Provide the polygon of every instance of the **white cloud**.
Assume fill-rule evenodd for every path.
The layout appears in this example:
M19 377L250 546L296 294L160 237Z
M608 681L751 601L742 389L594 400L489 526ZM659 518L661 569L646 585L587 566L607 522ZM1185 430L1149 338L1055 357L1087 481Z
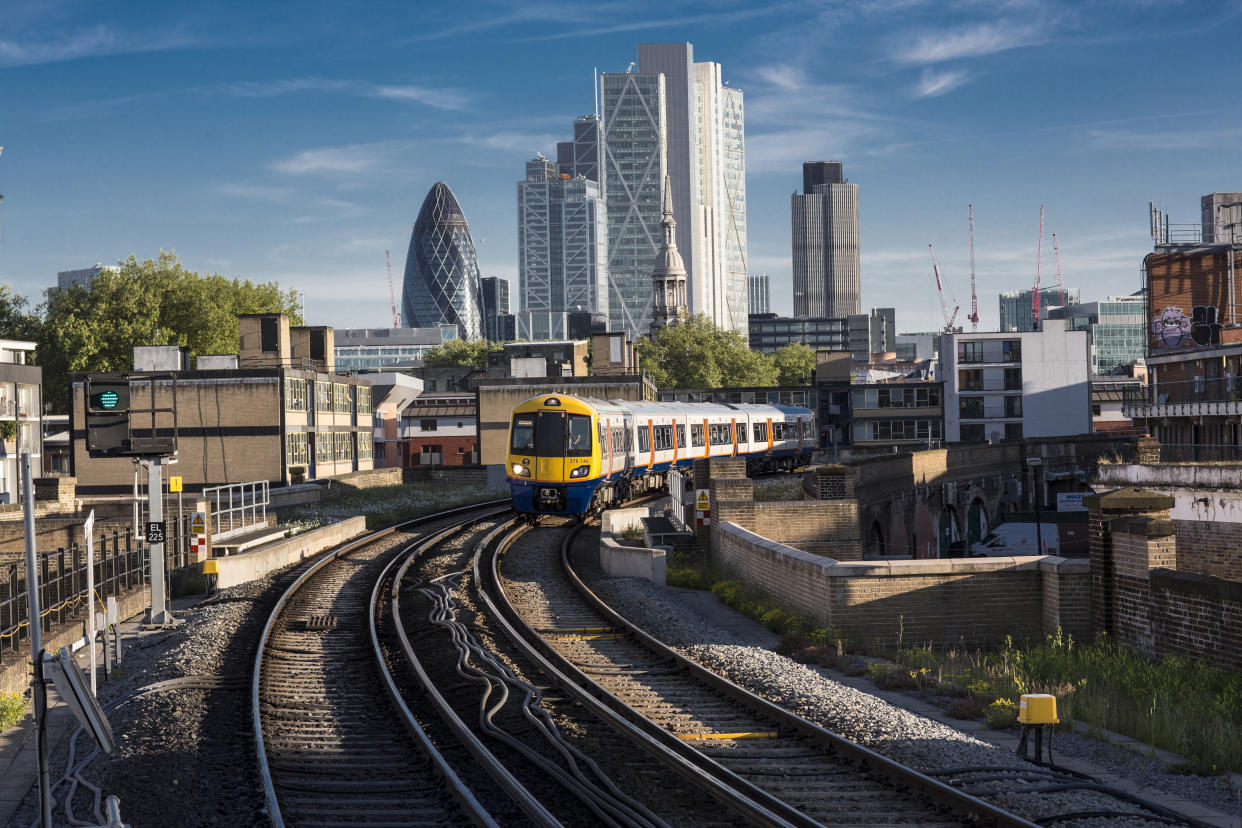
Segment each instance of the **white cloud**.
M372 93L378 97L403 101L412 101L436 108L448 110L464 110L468 108L471 97L463 91L446 88L434 89L411 85L377 86Z
M353 202L329 197L304 193L290 187L233 183L227 183L216 186L216 191L224 195L239 198L268 202L286 207L302 210L321 211L315 215L289 218L292 223L300 223L330 219L356 218L368 212L365 208Z
M342 147L333 147L305 150L287 158L271 163L270 168L276 171L293 175L318 174L336 174L355 175L376 172L391 153L391 147L386 144L359 144Z
M105 25L96 25L55 39L39 42L27 39L20 40L0 39L0 67L12 67L44 64L97 56L166 50L183 46L190 42L189 37L176 33L133 35L121 35Z
M966 82L969 75L963 70L937 71L925 69L914 91L915 96L920 98L941 96L957 88Z
M1096 148L1115 150L1143 150L1154 151L1187 150L1232 151L1242 137L1242 126L1228 129L1198 130L1192 128L1164 131L1147 131L1112 129L1091 129L1086 133Z
M349 88L350 83L346 81L309 77L295 79L263 81L244 81L222 84L217 86L200 88L196 91L212 94L222 94L250 98L266 98L301 92L318 92L341 91Z
M809 85L805 73L801 68L782 63L758 67L756 71L758 77L772 86L786 90L797 90Z
M928 31L915 35L907 35L902 39L907 42L913 38L913 45L903 44L894 48L890 57L898 63L909 65L926 65L952 60L985 56L1036 44L1043 41L1047 35L1037 25L1017 25L1007 21L983 23L953 31Z

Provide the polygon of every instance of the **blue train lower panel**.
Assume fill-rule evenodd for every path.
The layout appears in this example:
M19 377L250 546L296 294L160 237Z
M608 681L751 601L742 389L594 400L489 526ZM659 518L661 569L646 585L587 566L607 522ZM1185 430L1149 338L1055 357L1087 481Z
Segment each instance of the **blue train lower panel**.
M541 483L509 478L510 489L514 507L518 512L534 514L581 514L588 511L596 490L602 482L602 478L564 483Z

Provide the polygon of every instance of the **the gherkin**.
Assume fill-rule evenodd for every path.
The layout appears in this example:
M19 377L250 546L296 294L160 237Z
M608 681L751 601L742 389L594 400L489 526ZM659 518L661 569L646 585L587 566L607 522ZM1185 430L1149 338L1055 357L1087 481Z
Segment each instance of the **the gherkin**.
M405 325L409 327L431 327L441 325L457 325L460 337L473 340L482 337L482 307L480 274L468 224L461 208L448 186L438 181L425 198L413 228L404 274L402 305Z

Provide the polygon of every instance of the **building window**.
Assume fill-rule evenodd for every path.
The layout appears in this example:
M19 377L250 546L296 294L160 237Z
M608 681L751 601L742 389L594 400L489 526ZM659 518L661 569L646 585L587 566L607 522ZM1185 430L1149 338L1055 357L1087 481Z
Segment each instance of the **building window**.
M1092 404L1092 415L1096 417L1101 416L1101 404Z
M336 383L332 384L333 392L333 412L340 413L348 414L351 410L351 403L349 386L344 384Z
M316 461L319 463L329 463L334 461L334 449L333 434L330 432L319 432L315 434L315 447Z
M332 383L315 381L316 411L321 412L330 412L332 409L332 399L331 395Z
M286 437L286 466L305 465L309 464L309 447L308 434L304 432L287 432Z
M419 421L420 431L427 432L432 432L437 430L437 421L434 419L423 419Z
M986 440L985 433L985 428L983 424L963 424L960 428L960 440L963 442L983 442Z
M359 415L372 413L372 389L368 386L357 386L356 390L357 398L357 412Z
M979 363L983 362L983 341L965 341L958 343L958 363Z
M1004 400L1004 417L1022 417L1022 396L1007 396L1003 398Z
M360 460L368 460L373 458L373 435L369 432L359 432L356 434L357 444L357 458Z
M304 411L308 410L307 387L307 382L303 379L292 377L285 377L285 398L287 411Z
M1023 429L1021 423L1005 423L1005 440L1019 440L1023 439Z
M1022 378L1021 367L1015 368L1004 368L1004 390L1022 390Z
M1002 344L1002 361L1007 362L1021 362L1021 340L1005 340Z
M983 391L983 369L962 369L958 371L959 390L964 391Z
M978 419L984 417L984 400L980 397L967 397L959 399L959 416L963 419Z

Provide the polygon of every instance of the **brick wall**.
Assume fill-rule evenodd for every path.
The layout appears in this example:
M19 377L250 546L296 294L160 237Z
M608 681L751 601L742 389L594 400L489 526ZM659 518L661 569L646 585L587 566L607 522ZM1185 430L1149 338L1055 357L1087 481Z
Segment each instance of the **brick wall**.
M1242 671L1242 583L1200 575L1157 569L1150 574L1150 623L1158 654L1171 653L1190 654L1224 667Z
M1009 636L1038 638L1061 627L1079 639L1087 638L1087 561L1044 556L1032 557L911 561L873 561L846 563L813 556L788 544L778 543L728 521L716 524L712 537L713 557L749 584L769 594L780 606L839 629L850 638L896 645L899 633L905 643L978 646L996 645Z
M1242 524L1237 523L1182 520L1174 519L1178 541L1177 569L1182 572L1194 573L1242 582Z

